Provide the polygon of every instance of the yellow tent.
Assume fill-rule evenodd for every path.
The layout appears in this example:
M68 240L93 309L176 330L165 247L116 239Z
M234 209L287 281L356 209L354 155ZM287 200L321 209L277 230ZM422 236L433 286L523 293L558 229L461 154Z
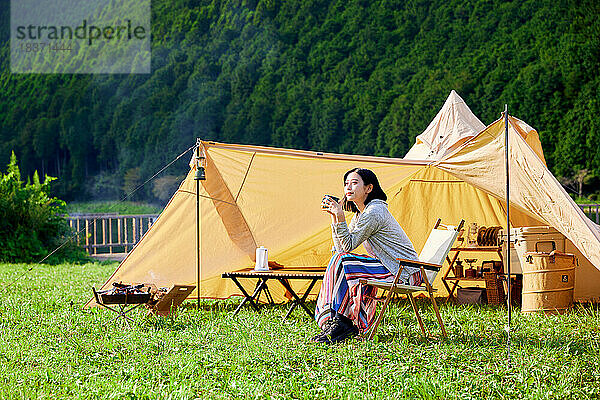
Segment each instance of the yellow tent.
M319 209L323 194L341 195L344 172L356 166L373 169L387 194L390 209L419 251L438 216L450 224L461 219L487 226L506 225L504 165L504 117L457 146L447 142L449 149L441 158L423 161L380 157L345 155L255 146L200 142L206 157L206 180L200 185L200 241L201 275L199 295L204 298L226 298L240 293L231 281L221 278L221 273L253 266L256 246L266 246L270 259L286 266L325 266L331 254L332 243L328 215ZM542 225L552 225L569 239L567 250L577 254L579 261L576 276L575 299L581 301L597 299L600 295L600 230L578 208L545 166L537 133L521 121L509 116L511 187L511 223L512 227ZM107 288L115 281L134 283L153 283L160 287L175 284L196 284L196 201L195 166L191 170L156 222L102 287ZM274 287L270 289L276 301L285 301L283 290ZM433 285L445 294L439 274ZM253 284L247 281L248 289L253 289ZM303 292L302 283L295 290ZM190 297L198 296L197 290Z

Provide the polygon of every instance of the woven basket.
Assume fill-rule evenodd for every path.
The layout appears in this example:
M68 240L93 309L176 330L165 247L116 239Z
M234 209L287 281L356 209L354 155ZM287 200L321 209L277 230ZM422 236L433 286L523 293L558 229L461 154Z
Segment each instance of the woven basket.
M501 305L505 303L506 299L503 283L502 279L498 278L498 274L491 272L485 272L484 277L486 286L487 298L488 304L493 305Z

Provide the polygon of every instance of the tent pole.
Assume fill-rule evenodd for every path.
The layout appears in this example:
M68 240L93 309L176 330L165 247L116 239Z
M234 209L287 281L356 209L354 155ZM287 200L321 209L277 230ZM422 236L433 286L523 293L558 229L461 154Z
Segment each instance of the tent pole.
M206 179L205 174L205 170L203 164L205 158L203 152L201 155L201 139L197 138L196 143L196 149L195 164L196 170L194 178L196 182L196 249L197 283L196 287L197 293L197 309L200 310L200 293L201 271L201 229L200 196L200 181Z
M511 363L510 352L511 316L512 312L511 285L511 273L510 250L510 195L509 162L509 143L508 120L508 107L506 103L504 112L505 122L505 157L506 179L506 206L507 228L507 250L505 259L507 267L508 314L507 341L508 349L508 367Z
M200 310L200 264L201 266L200 259L200 203L199 190L200 180L195 177L196 183L196 242L197 252L196 256L197 276L197 283L196 287L197 291L197 309ZM197 140L196 155L196 160L200 159L199 158L199 146ZM198 161L195 166L198 167ZM198 170L197 168L196 173L197 175Z

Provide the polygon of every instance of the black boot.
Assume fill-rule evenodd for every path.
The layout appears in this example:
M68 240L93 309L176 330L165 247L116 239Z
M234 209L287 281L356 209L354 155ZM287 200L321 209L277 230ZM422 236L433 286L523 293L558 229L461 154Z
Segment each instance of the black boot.
M348 338L358 335L358 329L352 322L352 320L341 314L337 314L334 318L327 332L323 332L320 338L315 340L322 343L331 344L340 342L345 340Z
M334 321L334 318L329 318L324 324L321 331L316 335L310 338L311 341L316 342L321 342L322 337L323 337L328 334Z
M332 309L329 310L330 314L330 317L324 324L322 328L321 332L310 338L311 341L316 342L321 342L321 339L326 336L329 332L334 321L337 313Z

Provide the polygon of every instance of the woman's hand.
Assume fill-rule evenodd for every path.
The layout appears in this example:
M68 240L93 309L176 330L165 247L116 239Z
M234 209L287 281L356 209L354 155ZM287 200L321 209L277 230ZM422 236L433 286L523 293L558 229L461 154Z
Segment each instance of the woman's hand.
M331 215L334 222L340 222L346 219L342 208L343 198L338 202L333 199L329 196L325 196L322 201L321 206L323 210L327 212Z

